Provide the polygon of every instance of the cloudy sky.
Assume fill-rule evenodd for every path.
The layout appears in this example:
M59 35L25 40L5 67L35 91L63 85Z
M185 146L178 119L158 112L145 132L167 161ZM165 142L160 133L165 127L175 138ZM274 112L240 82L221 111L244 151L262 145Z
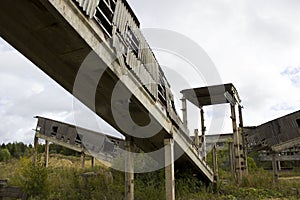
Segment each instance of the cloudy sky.
M233 82L238 90L244 106L244 117L245 125L257 125L300 109L300 9L300 1L294 0L193 0L186 1L172 0L130 0L129 2L139 19L143 28L155 28L172 30L186 36L201 46L214 63L221 77L223 83ZM73 105L74 98L21 55L0 38L0 143L7 142L22 141L28 143L32 143L36 121L33 116L39 115L67 122L74 123L73 114L77 112ZM161 62L169 67L176 64L163 59L164 55L157 55ZM115 132L102 122L98 122L101 126L101 132ZM82 123L78 124L95 130L96 125ZM223 132L230 132L229 123L225 123ZM86 118L95 118L89 111L85 112ZM208 123L211 116L209 107L207 113ZM191 128L195 128L199 125L191 123ZM205 85L199 80L199 87ZM226 117L230 116L227 111Z

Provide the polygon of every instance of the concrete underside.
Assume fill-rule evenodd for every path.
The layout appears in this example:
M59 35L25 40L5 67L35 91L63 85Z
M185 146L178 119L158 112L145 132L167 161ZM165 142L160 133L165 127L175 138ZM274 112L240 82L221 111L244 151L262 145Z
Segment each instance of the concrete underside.
M82 63L88 54L101 42L105 41L105 37L100 27L94 20L88 20L80 11L72 1L54 0L2 0L0 10L0 35L26 57L69 92L73 94L73 88L77 73ZM175 141L175 149L177 149L177 153L183 150L185 153L175 162L175 167L183 169L191 167L195 173L199 174L205 182L213 182L213 175L210 169L197 156L194 152L191 146L182 135L182 131L175 129L171 122L165 114L158 109L149 109L149 105L156 104L145 92L142 87L137 95L131 97L130 110L130 114L133 120L138 124L143 126L149 124L149 115L154 117L161 126L161 131L154 136L146 139L135 137L133 139L134 143L144 151L147 152L154 151L164 146L164 138L173 136ZM91 95L89 89L93 84L93 79L87 76L82 86L81 90L76 92L75 96L83 103L90 108L94 107L97 114L119 131L125 136L130 136L119 127L115 121L111 109L111 107L120 102L112 102L111 99L114 88L120 79L124 70L117 62L112 63L109 67L106 61L102 59L102 54L96 51L97 59L97 69L92 70L105 70L99 82L97 82L96 94L94 96L95 106L89 97ZM121 92L120 96L133 91L129 84L124 81L121 85ZM108 57L113 51L107 46L107 52L103 53ZM134 83L134 78L131 78L129 82Z

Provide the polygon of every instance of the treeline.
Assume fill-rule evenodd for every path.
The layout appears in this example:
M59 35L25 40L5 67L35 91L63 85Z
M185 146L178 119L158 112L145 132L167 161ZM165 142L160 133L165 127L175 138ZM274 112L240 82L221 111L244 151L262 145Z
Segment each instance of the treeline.
M27 145L22 142L17 142L13 143L6 143L8 144L3 143L0 148L0 162L6 162L12 158L19 159L22 157L28 157L32 155L33 155L34 149L33 145L31 144ZM49 147L49 152L52 154L60 154L68 156L80 156L80 154L74 151L64 147L54 144L51 143ZM39 144L37 147L37 152L40 153L44 153L45 151L45 144Z
M17 142L15 143L11 143L5 144L3 143L0 148L0 161L7 161L12 158L16 158L17 159L31 155L33 151L33 148L31 144L29 145L27 145L22 142Z

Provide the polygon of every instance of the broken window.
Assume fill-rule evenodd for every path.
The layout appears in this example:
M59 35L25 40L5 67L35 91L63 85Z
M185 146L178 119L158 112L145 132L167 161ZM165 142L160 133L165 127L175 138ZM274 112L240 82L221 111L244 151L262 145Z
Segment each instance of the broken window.
M52 126L52 130L51 135L55 136L56 135L58 130L58 126Z
M113 0L104 0L100 1L95 14L95 18L107 35L110 37L112 36L112 30L113 18L116 5L116 2Z
M296 124L297 122L298 127L300 127L300 119L296 119Z

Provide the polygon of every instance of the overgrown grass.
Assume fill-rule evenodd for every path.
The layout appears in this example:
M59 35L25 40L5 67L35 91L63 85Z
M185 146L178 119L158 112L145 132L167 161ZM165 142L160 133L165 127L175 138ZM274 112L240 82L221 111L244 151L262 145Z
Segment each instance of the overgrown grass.
M100 166L93 168L87 168L83 169L79 168L80 158L75 157L59 156L63 161L57 160L57 156L51 158L49 168L45 169L39 165L38 169L29 164L33 158L17 160L11 160L6 164L0 163L0 170L1 178L10 178L9 183L17 186L21 186L26 189L24 185L24 180L32 182L31 185L38 183L38 194L32 194L30 199L61 200L103 199L110 200L119 200L124 198L124 173L116 171ZM220 180L217 187L218 191L213 191L212 186L204 184L188 170L176 174L176 199L181 200L199 200L214 199L218 200L245 199L300 199L300 179L290 180L280 180L278 185L273 184L273 176L271 172L258 168L253 168L248 176L244 177L243 181L239 186L232 180L230 172L225 169L219 168L219 174ZM142 174L135 174L135 200L156 200L165 199L164 169L159 171ZM288 176L300 175L297 170L293 172L288 172ZM34 176L34 174L46 173L46 180L41 181L45 176ZM83 178L83 174L87 172L90 174L89 178ZM24 173L27 174L27 179L24 179ZM40 187L45 183L47 187ZM227 162L221 159L222 164ZM43 193L43 198L40 197ZM29 190L33 188L29 187Z

